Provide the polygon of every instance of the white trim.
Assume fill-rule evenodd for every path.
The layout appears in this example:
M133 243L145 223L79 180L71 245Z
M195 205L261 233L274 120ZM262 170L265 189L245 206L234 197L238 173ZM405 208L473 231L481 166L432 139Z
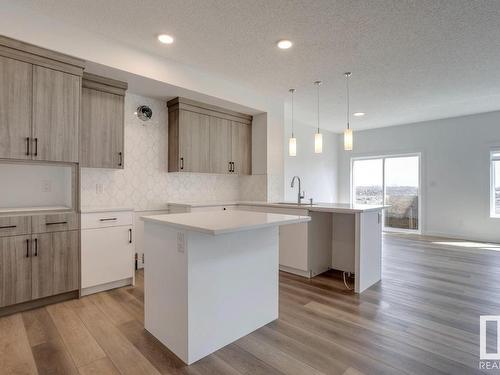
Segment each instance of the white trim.
M386 191L385 180L385 160L387 159L403 157L418 157L418 230L386 227L384 224L382 227L384 232L392 232L405 233L422 234L423 222L422 218L423 214L422 197L423 193L422 182L422 152L412 152L409 153L379 154L351 157L350 174L350 188L349 192L351 205L354 199L353 184L353 170L354 162L360 160L367 160L382 159L382 180L383 204L385 204ZM383 210L383 215L385 220L385 210ZM385 223L384 219L383 223Z
M496 148L490 150L490 187L489 191L490 197L490 218L496 219L500 218L500 214L496 213L496 194L495 181L498 177L500 180L500 176L495 176L494 162L500 162L500 149Z
M128 278L111 282L98 285L81 289L81 294L79 295L84 296L108 290L119 288L130 285L134 285L134 281L132 277Z

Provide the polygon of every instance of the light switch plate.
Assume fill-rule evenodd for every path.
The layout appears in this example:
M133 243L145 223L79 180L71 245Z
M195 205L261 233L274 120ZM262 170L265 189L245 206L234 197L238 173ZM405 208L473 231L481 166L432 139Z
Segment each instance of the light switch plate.
M184 253L185 251L186 243L185 238L185 234L182 232L177 232L177 251L181 253Z

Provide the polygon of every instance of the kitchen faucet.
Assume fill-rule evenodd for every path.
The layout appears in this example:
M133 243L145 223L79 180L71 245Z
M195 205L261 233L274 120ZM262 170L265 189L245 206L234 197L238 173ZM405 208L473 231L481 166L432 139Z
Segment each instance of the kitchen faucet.
M296 176L295 175L292 179L291 184L291 188L295 187L294 186L295 179L299 180L298 181L298 189L297 204L300 205L301 203L301 198L302 200L305 196L305 192L301 191L301 181L300 177Z

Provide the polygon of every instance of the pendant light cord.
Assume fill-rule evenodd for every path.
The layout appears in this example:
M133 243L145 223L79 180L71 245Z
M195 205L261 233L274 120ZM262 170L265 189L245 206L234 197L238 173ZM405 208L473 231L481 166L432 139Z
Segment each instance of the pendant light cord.
M289 89L289 91L291 94L291 113L292 131L292 138L294 138L294 95L295 89L291 88L293 89Z
M319 91L320 87L319 87L321 83L319 82L317 82L317 119L318 123L317 132L319 135L320 131L320 102L319 104L320 95Z
M350 112L350 108L349 91L349 78L351 74L352 73L349 72L345 73L346 79L346 91L347 95L346 99L347 103L347 111L346 115L347 125L347 129L350 129L350 115L349 117Z
M313 84L317 86L317 132L319 135L320 131L320 86L322 85L322 81L318 80L319 81L314 81Z

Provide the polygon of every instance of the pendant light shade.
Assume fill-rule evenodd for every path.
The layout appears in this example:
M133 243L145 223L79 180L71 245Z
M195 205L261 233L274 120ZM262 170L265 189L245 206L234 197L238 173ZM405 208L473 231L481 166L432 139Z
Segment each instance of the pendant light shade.
M322 153L323 147L323 141L322 134L320 133L316 133L314 139L314 152L317 153Z
M319 110L320 96L319 90L322 83L322 81L315 81L314 83L317 87L317 119L318 123L317 128L317 133L315 134L314 143L314 152L317 153L322 153L323 147L323 138L321 133L320 132L320 114Z
M294 117L293 119L294 111L294 104L293 100L295 89L291 88L293 89L289 89L289 91L291 95L291 125L292 129L291 136L289 139L289 147L288 154L293 157L296 156L297 150L297 143L296 139L294 135Z
M297 149L296 138L292 136L293 137L289 138L289 156L296 156Z
M344 134L344 150L348 151L352 151L353 147L353 134L352 129L348 128L350 129L345 129Z
M347 151L352 151L353 147L353 133L351 128L350 127L350 109L349 86L349 79L351 75L351 72L347 72L344 74L346 78L346 92L347 110L346 114L347 126L344 132L344 150Z

